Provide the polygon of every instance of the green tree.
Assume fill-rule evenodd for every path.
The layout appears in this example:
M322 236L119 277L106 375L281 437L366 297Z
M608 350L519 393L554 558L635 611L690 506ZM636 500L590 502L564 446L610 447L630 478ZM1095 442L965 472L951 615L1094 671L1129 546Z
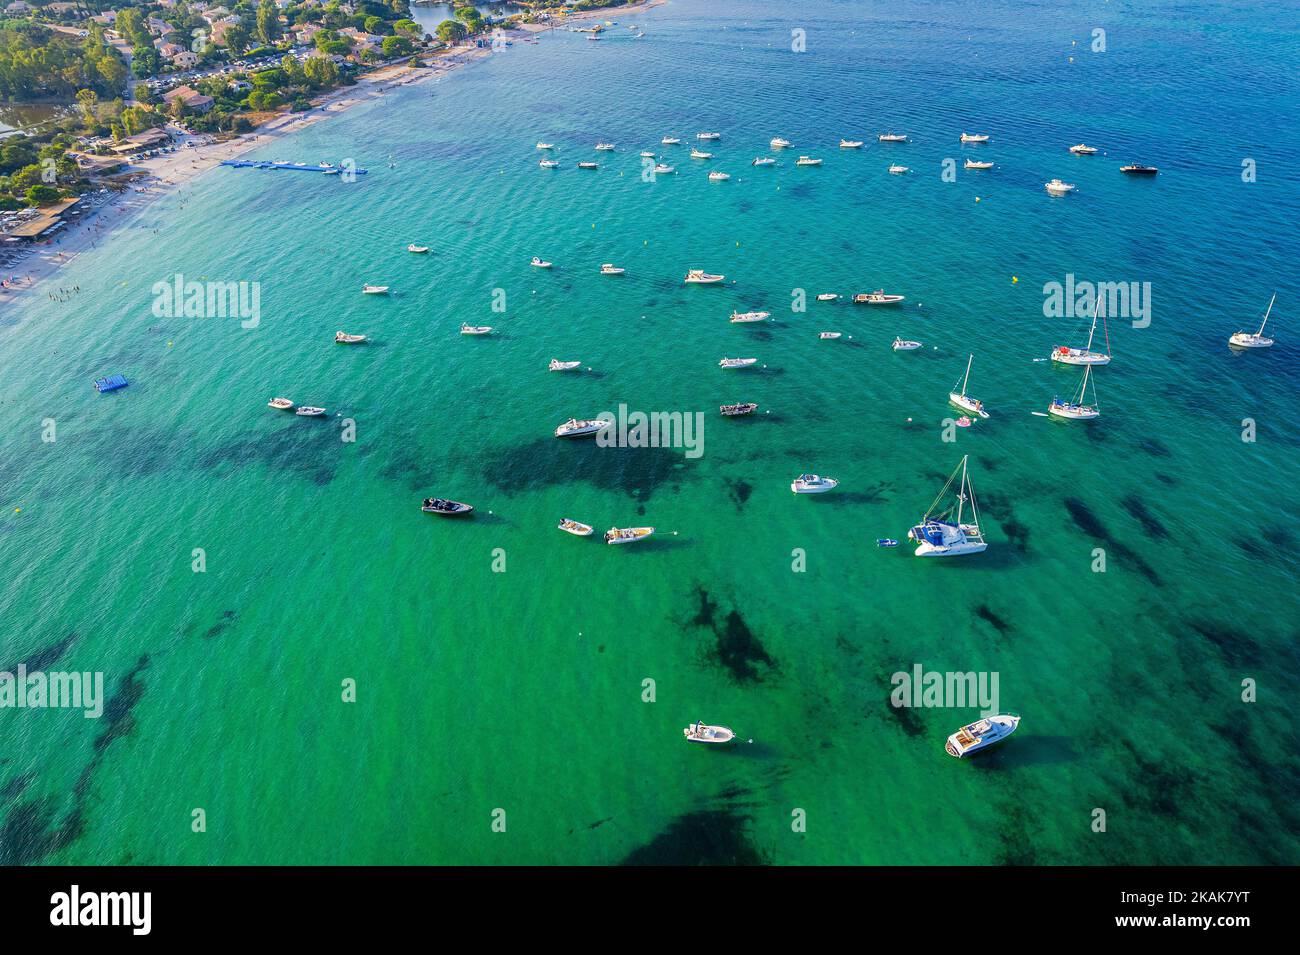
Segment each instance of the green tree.
M317 89L324 89L331 88L339 82L339 68L332 60L325 56L311 56L305 60L303 66L306 79L309 85Z
M381 35L385 33L387 28L385 21L381 17L375 16L370 16L365 18L362 28L364 32L375 35Z
M399 19L393 25L395 32L399 34L403 34L413 38L418 38L421 33L421 28L418 23L410 19Z
M59 190L51 186L39 183L28 188L25 193L25 197L32 206L47 204L57 201L60 197Z
M97 93L92 89L85 89L83 88L76 93L76 100L78 105L82 111L83 117L88 124L94 121L96 114L96 108L99 98Z
M407 55L412 52L412 45L410 40L405 37L397 36L387 36L382 42L382 51L385 57L389 58Z
M436 36L445 43L455 43L464 39L468 34L468 29L464 24L455 20L445 20L436 28Z
M232 24L226 30L223 37L226 47L237 57L242 56L247 49L250 41L249 31L241 24Z
M266 45L273 45L281 36L281 30L278 17L278 10L272 0L261 0L256 17L256 34Z

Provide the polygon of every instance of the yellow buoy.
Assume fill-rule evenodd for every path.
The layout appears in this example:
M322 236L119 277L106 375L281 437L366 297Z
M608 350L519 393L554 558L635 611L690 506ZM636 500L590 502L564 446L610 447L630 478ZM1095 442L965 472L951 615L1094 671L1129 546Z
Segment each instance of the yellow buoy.
M1018 283L1018 277L1016 276L1012 276L1012 283L1014 284Z

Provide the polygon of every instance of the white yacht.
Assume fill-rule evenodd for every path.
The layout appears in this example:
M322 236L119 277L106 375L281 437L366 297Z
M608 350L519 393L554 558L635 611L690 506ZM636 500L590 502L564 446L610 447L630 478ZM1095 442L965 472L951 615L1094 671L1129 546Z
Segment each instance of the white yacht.
M978 416L984 420L989 417L981 401L970 396L966 393L973 356L973 354L968 357L968 363L965 375L959 388L955 385L953 391L949 395L949 400L953 405Z
M823 160L820 158L815 158L807 156L800 156L796 161L795 166L819 166L823 164Z
M693 147L690 152L690 158L695 159L705 160L713 158L713 154Z
M294 413L298 416L309 417L323 417L327 413L325 408L309 406L299 406Z
M974 493L968 477L968 456L964 456L919 523L908 531L908 537L918 544L914 555L918 557L939 557L967 555L984 551L987 547L981 532ZM960 471L961 476L956 499L956 515L952 515L953 505L949 504L940 510L949 489ZM970 522L964 522L965 512L969 506Z
M816 474L805 473L798 476L790 485L792 492L796 494L813 494L824 493L833 489L838 486L838 480L830 477L823 477Z
M1077 155L1093 155L1098 151L1097 148L1080 143L1069 148L1069 151Z
M719 366L724 369L735 368L743 368L751 366L757 362L758 358L725 358L719 361Z
M776 158L768 157L756 157L751 163L752 166L759 167L764 167L775 166L777 162Z
M985 143L989 141L989 136L985 134L968 134L963 132L961 135L961 143Z
M832 331L823 331L818 334L819 339L824 340L832 340L841 338L843 333Z
M582 361L566 361L551 359L548 365L548 370L552 372L560 372L569 371L580 367Z
M671 174L675 172L675 168L668 164L660 163L655 165L654 169L655 175Z
M749 323L762 322L770 317L770 312L764 311L753 311L742 313L733 311L730 317L730 323Z
M610 263L606 263L601 265L599 274L613 276L620 276L625 274L626 269L622 267L618 267Z
M1275 293L1271 299L1260 327L1256 333L1250 333L1243 331L1239 331L1230 336L1229 343L1233 347L1246 349L1271 347L1274 343L1273 338L1265 337L1263 333L1276 297Z
M899 164L891 164L888 168L888 173L895 175L902 175L910 172L910 168Z
M717 284L723 282L725 278L725 275L708 273L701 269L689 269L684 279L684 283L689 284Z
M1075 190L1076 187L1059 179L1053 179L1045 184L1045 188L1048 193L1053 196L1064 196Z
M704 141L717 141L721 139L721 134L716 132L702 132L697 134L697 139Z
M390 286L363 285L363 294L377 295L388 294L390 290Z
M898 351L917 350L924 346L918 341L901 339L901 337L896 337L891 346L893 350Z
M1067 346L1060 346L1053 348L1051 356L1052 362L1069 365L1108 365L1112 357L1109 352L1108 331L1105 321L1104 310L1101 306L1101 298L1099 292L1093 308L1093 317L1087 344L1084 348L1074 348ZM1107 340L1107 351L1104 353L1091 351L1099 312L1102 318L1104 333Z
M538 150L550 150L554 149L554 145L552 144L540 141L535 145Z
M544 269L549 269L553 267L553 262L547 261L535 256L531 260L530 264L532 267Z
M861 148L863 145L863 141L857 141L841 139L840 144L840 148L853 149Z
M769 146L774 149L789 148L792 144L789 140L779 137L771 139Z
M951 755L958 758L963 758L978 752L1006 739L1015 731L1021 718L1015 714L1000 714L966 725L947 738L945 749Z
M904 134L898 134L889 133L885 134L881 134L877 137L879 142L906 142L908 137Z
M571 418L555 428L554 435L558 438L569 438L594 436L609 424L608 420L600 419L594 419L582 420Z
M655 152L648 150L644 150L639 153L641 158L655 158L656 155Z
M688 741L709 744L723 744L732 742L736 737L733 730L725 726L703 724L701 720L683 729L685 739Z
M639 527L621 528L613 527L604 534L604 538L607 544L615 545L641 541L653 535L655 528L651 527Z
M969 169L990 169L994 165L992 161L979 161L967 158L964 163L964 168Z
M661 141L661 145L680 145L682 141L680 138L672 137L664 137Z
M546 169L554 169L559 167L559 162L556 160L548 159L539 160L539 167Z
M493 331L493 327L489 326L472 326L464 322L460 328L460 334L465 335L477 336L488 335Z
M710 181L726 181L730 179L730 174L716 170L709 173L708 177Z
M1048 408L1048 414L1055 417L1070 420L1090 420L1100 417L1100 412L1096 401L1095 384L1093 390L1093 403L1087 404L1086 393L1091 369L1090 365L1085 367L1085 372L1078 392L1072 400L1065 400L1058 397L1054 397Z
M816 296L816 301L832 301L836 300L840 297L838 293L821 293Z
M421 246L414 244L408 244L408 252L416 254L424 254L429 252L430 250L428 246Z
M595 145L595 151L612 151L616 148L614 143L600 142Z
M893 305L900 304L905 300L905 296L897 294L886 294L881 288L873 292L855 294L853 298L854 304L877 305Z

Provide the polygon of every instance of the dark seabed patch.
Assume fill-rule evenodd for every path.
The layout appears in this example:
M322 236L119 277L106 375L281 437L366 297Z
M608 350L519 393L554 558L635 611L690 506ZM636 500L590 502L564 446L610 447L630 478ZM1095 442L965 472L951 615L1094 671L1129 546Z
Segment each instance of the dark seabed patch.
M728 482L728 490L739 511L750 497L754 489L753 485L742 479L736 479Z
M1262 650L1258 642L1244 631L1209 620L1190 622L1190 628L1214 645L1229 666L1235 668L1247 665L1257 666L1262 662L1263 656Z
M763 865L769 863L750 841L747 829L750 816L719 810L702 810L684 814L674 819L666 829L649 843L630 852L622 861L622 865L663 865L686 866L713 865Z
M975 611L976 616L992 625L1001 635L1009 632L1010 626L1007 622L992 611L987 604L980 604Z
M1163 523L1154 516L1146 506L1145 502L1137 494L1131 494L1121 499L1120 503L1129 514L1139 521L1148 535L1158 539L1169 538L1169 533Z
M58 662L77 639L77 632L72 632L62 639L38 651L19 663L4 668L2 672L15 673L19 665L23 666L28 672L41 671L48 669L53 664Z
M916 737L922 735L924 731L924 725L911 706L895 706L888 699L885 704L887 710L895 719L908 737Z
M210 639L219 635L227 629L236 617L236 612L232 610L225 610L222 615L222 619L208 629L203 635L203 639Z
M1120 559L1121 563L1131 566L1139 571L1157 586L1163 586L1163 581L1153 567L1128 546L1110 536L1100 520L1086 504L1077 498L1066 498L1063 503L1077 526L1090 536L1101 542Z
M508 494L582 481L601 489L623 491L644 504L661 487L679 485L686 469L676 467L684 461L681 451L667 448L600 448L593 439L568 439L542 438L528 444L498 448L486 452L479 457L484 480Z
M766 674L760 673L760 666L768 671L775 669L776 664L736 609L731 610L724 616L720 616L718 604L703 587L697 587L698 610L690 622L694 626L711 629L715 636L714 652L708 658L724 667L737 683L760 682Z
M1146 453L1156 457L1167 458L1171 456L1171 450L1153 437L1144 437L1138 440L1138 446Z
M1008 520L1000 523L1002 531L1018 550L1023 553L1028 551L1028 543L1030 532L1028 527L1015 520Z
M200 466L211 470L260 464L273 471L294 472L309 479L317 486L329 485L335 474L334 462L345 446L331 420L303 419L279 430L238 439L204 452L199 459Z

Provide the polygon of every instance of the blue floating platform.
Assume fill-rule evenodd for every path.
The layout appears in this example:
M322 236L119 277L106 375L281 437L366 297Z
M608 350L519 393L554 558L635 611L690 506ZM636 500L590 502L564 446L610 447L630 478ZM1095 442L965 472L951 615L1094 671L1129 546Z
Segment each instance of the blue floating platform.
M94 387L98 392L102 393L126 387L129 383L123 375L119 374L107 376L96 379L94 383Z
M340 167L336 166L316 165L301 163L276 162L249 160L223 160L218 164L234 168L249 168L279 170L302 171L328 174L341 172ZM356 175L364 175L369 171L364 169L349 170Z

